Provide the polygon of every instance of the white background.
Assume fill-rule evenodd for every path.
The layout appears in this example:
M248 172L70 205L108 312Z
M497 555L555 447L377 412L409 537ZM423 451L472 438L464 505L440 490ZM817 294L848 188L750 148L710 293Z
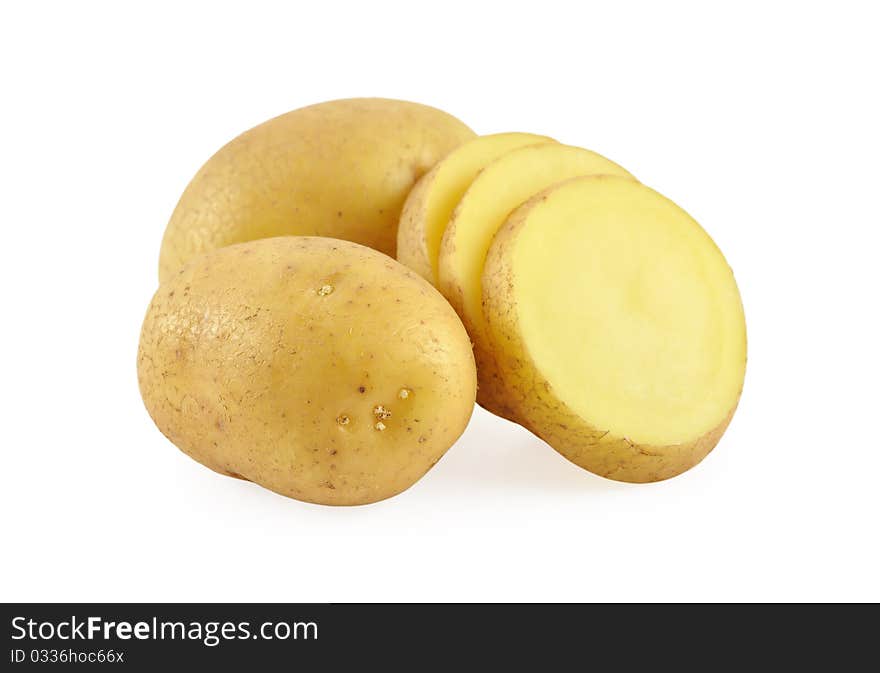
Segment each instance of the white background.
M0 600L128 601L880 600L878 298L880 158L877 19L870 2L632 3L320 2L181 4L4 2L0 11L0 223L2 227L2 428ZM655 486L612 483L574 467L523 429L477 410L465 435L421 482L397 498L362 508L328 508L288 500L248 483L218 476L182 455L155 429L139 398L134 361L141 319L154 289L160 236L179 195L200 164L228 139L271 116L314 102L356 95L412 99L448 110L482 133L518 130L542 133L604 153L691 212L718 242L738 276L749 326L749 365L742 405L718 448L697 469Z

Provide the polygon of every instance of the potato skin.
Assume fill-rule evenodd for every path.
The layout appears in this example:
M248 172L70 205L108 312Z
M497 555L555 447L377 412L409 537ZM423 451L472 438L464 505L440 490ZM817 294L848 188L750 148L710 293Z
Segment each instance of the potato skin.
M520 416L515 405L511 403L510 394L506 387L498 359L503 356L488 337L489 343L485 343L486 339L472 340L474 354L478 375L478 386L477 403L492 414L516 423L520 423ZM442 294L456 307L463 307L465 291L457 279L449 279L442 287ZM470 335L477 334L477 328L462 309L459 315L463 324ZM484 313L486 308L483 301Z
M310 502L337 505L364 504L384 499L407 489L435 464L466 427L475 401L476 375L469 339L456 314L433 287L401 264L369 248L345 241L312 237L277 237L225 247L200 257L168 279L157 291L144 319L138 355L138 379L144 403L159 429L184 452L217 472L250 480L284 495Z
M514 420L542 439L569 461L595 474L618 481L640 483L661 481L681 474L700 462L716 446L734 415L736 404L719 425L692 441L680 444L660 446L634 442L629 439L597 428L575 413L554 394L551 384L542 375L531 357L518 325L513 272L510 252L534 205L546 198L552 187L538 194L514 211L495 236L487 258L482 277L482 303L504 395Z
M435 272L430 260L431 256L427 248L427 235L426 231L428 203L428 196L433 186L440 168L439 164L418 180L406 199L402 208L398 230L396 257L401 263L412 269L430 283L435 284Z
M437 109L410 102L376 98L335 100L295 110L270 120L238 136L209 159L187 186L169 221L162 243L159 266L160 281L166 280L195 255L227 245L262 238L285 235L319 235L354 241L395 256L398 219L406 196L417 180L449 152L475 134L459 120Z

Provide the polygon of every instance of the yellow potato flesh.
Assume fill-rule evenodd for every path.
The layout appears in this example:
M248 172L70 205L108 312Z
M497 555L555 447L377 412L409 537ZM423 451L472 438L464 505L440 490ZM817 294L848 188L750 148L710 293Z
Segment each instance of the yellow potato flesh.
M550 201L535 207L515 246L513 265L519 281L515 287L518 316L524 339L537 366L572 409L600 426L639 443L682 443L711 429L725 417L739 394L745 359L744 319L734 278L722 255L703 230L677 206L647 188L622 181L600 181L561 188Z
M525 147L509 152L486 167L473 182L461 200L443 236L438 262L438 287L460 315L474 343L479 379L478 402L491 410L509 417L509 413L498 389L498 376L488 339L482 307L482 272L488 250L495 234L512 211L536 193L558 182L581 175L604 174L632 177L626 170L603 156L585 149L557 144L544 144Z
M397 259L434 284L437 280L437 259L443 234L457 204L481 169L494 160L506 153L517 148L533 144L554 142L551 138L527 133L503 133L478 137L462 145L453 151L422 178L412 190L403 207L398 234Z
M563 453L588 469L626 481L651 481L672 476L694 465L717 441L736 405L742 388L746 359L746 334L742 305L732 271L711 238L690 216L669 200L635 181L609 177L575 179L546 192L518 210L499 234L486 265L486 302L493 341L502 352L502 374L525 424Z

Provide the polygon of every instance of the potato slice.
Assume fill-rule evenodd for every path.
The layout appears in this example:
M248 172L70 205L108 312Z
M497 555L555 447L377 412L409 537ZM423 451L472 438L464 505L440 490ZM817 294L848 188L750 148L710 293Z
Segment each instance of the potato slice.
M473 341L479 377L478 401L482 406L499 415L511 419L511 411L504 401L495 364L488 341L481 303L481 276L487 253L493 237L511 212L534 194L558 182L577 176L593 174L610 174L632 177L626 170L602 156L586 149L558 144L542 144L513 150L490 164L475 179L459 203L443 236L438 261L438 287L458 312Z
M437 260L441 239L455 207L481 169L494 160L512 150L532 144L556 142L549 137L525 133L511 132L478 137L457 148L420 179L410 193L403 207L398 230L397 259L436 286L437 277Z
M710 237L687 213L658 193L634 181L612 176L573 179L534 197L512 214L493 242L483 272L483 294L490 335L498 351L498 365L520 421L574 463L597 474L626 482L650 482L672 477L694 466L715 446L730 421L742 389L746 360L746 337L743 308L731 269Z

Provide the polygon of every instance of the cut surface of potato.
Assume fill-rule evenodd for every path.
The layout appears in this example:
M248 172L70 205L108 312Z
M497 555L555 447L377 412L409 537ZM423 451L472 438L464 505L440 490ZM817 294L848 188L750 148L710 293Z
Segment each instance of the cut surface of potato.
M513 149L533 144L555 142L551 138L534 134L514 132L480 136L460 146L444 158L430 171L422 177L410 193L404 205L398 230L397 257L399 261L414 270L431 283L436 285L437 275L437 260L442 236L456 206L481 169L494 160Z
M572 461L596 474L624 481L643 482L666 479L692 467L714 447L731 418L742 389L746 360L746 334L742 305L732 271L711 238L687 213L658 193L634 181L616 177L596 176L571 180L539 194L513 213L494 240L484 268L483 289L487 321L504 384L521 422Z
M479 381L478 400L481 405L502 416L510 418L510 411L501 394L496 366L489 347L481 301L481 291L483 266L493 237L511 212L536 193L558 182L581 175L604 174L632 177L625 169L595 152L576 147L558 144L543 144L525 147L509 152L484 168L472 183L459 203L443 236L438 261L438 287L460 315L473 341Z

